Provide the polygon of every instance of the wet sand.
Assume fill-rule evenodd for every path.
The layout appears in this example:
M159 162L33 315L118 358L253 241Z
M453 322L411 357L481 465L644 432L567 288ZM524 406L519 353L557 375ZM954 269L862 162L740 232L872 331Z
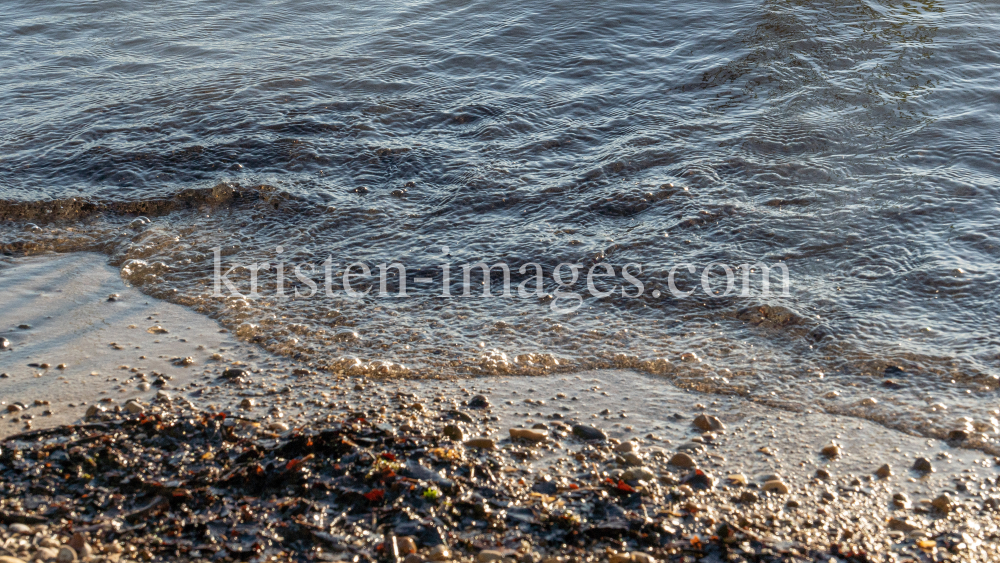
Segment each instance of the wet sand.
M817 412L786 412L734 397L706 395L681 390L654 376L623 370L601 370L570 375L449 380L378 380L317 371L237 342L216 323L182 307L154 300L124 286L99 255L78 254L22 258L0 267L2 333L12 345L0 353L2 415L0 471L6 472L3 541L8 556L27 557L38 552L40 541L69 542L82 521L39 516L50 503L16 484L29 471L22 461L76 439L144 448L150 464L117 468L160 482L188 478L176 465L158 465L152 430L135 435L146 416L186 422L226 412L234 438L212 446L209 451L236 453L255 443L275 468L296 459L316 463L311 487L357 468L362 476L382 450L459 480L471 469L487 463L496 479L446 497L458 507L475 493L511 514L531 506L533 520L499 526L460 509L445 520L440 538L454 560L483 560L482 550L499 549L500 556L539 561L563 556L609 561L626 552L673 560L731 553L730 546L748 542L754 556L870 560L907 559L984 561L998 558L998 465L994 457L937 440L903 434L863 420ZM252 557L285 553L294 560L386 560L386 544L409 535L397 509L411 506L425 521L436 513L421 500L400 491L393 506L359 506L344 489L320 498L297 481L293 488L271 490L271 495L311 498L319 514L346 509L353 517L312 530L312 541L277 543ZM165 559L248 559L237 547L221 542L198 549L156 549L146 533L112 533L91 524L86 534L96 556L124 560L144 554ZM351 428L352 449L321 460L299 440L332 427ZM594 533L616 514L642 531L640 535ZM702 491L690 468L669 463L681 451L712 480ZM511 439L509 428L537 428L549 434L542 443ZM274 530L264 517L239 541L249 546ZM122 488L133 510L159 497ZM707 432L695 425L698 415L716 416L724 428ZM572 429L580 424L600 429L605 437L590 441ZM582 521L553 527L552 519L572 508ZM434 541L416 541L421 558L433 558ZM115 522L121 511L89 515L93 522ZM134 543L137 551L115 553L114 538ZM933 464L933 473L911 469L921 456ZM19 518L37 527L16 533L10 527ZM196 450L212 441L197 431L191 437ZM624 509L596 513L610 498ZM491 440L496 449L480 450L471 439ZM447 438L449 424L461 429L462 439ZM836 443L839 455L823 455L823 447ZM169 521L172 512L165 505L154 512ZM651 541L647 526L656 526L661 540ZM490 406L476 409L476 395L483 395ZM626 458L623 443L630 443L636 458ZM946 509L931 502L948 494ZM34 538L20 549L12 539ZM63 424L90 424L45 432ZM238 471L225 460L219 471ZM887 463L891 474L876 474ZM455 452L445 459L432 452ZM84 415L95 404L101 412Z

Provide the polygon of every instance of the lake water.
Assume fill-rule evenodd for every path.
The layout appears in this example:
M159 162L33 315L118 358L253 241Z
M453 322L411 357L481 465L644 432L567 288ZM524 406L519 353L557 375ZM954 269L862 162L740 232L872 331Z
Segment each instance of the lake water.
M317 366L384 376L525 375L606 367L636 367L684 388L743 396L784 408L838 412L933 436L965 427L979 446L996 449L1000 367L1000 147L1000 5L987 1L820 1L542 2L375 1L359 7L319 1L46 2L7 0L0 27L0 248L8 255L99 250L140 290L214 316L244 339ZM215 247L224 267L259 262L314 265L318 296L278 299L275 270L260 273L262 299L212 296ZM461 297L461 266L481 261L518 268L536 262L546 273L542 295L483 298L473 277L474 296ZM785 264L790 288L739 295L740 264ZM552 271L561 263L581 263L578 309L554 311ZM342 292L342 267L357 260L373 268L374 292L355 299ZM409 297L377 296L378 263L404 264ZM616 292L596 298L584 289L587 270L605 261L618 276L599 287ZM704 292L700 273L712 262L733 267L738 291L726 295L724 270L714 266ZM620 278L628 263L641 265L642 296ZM675 285L695 294L679 298L670 291L669 271L681 264ZM453 297L442 297L442 264L450 264ZM323 260L333 261L331 295L323 294ZM308 291L289 269L285 285ZM247 285L243 270L230 279Z

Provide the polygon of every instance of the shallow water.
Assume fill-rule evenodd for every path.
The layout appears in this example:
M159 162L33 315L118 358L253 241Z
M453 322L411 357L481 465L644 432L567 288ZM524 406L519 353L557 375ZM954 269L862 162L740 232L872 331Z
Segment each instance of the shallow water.
M100 250L139 289L210 314L245 339L318 366L382 375L530 374L612 367L644 368L688 389L740 394L787 409L824 408L935 436L968 426L979 445L995 444L1000 360L997 331L1000 240L1000 96L998 7L991 2L518 2L380 2L359 8L316 2L20 2L6 2L0 44L0 243L7 254ZM642 265L643 297L590 297L572 314L555 313L550 298L441 298L442 262L451 264L453 293L461 293L460 265L480 261L543 265L547 294L557 289L550 275L558 263ZM277 300L274 271L262 273L263 300L213 298L213 249L221 247L226 267L255 262L314 263L319 286L323 261L406 264L410 297L348 298L334 280L332 296ZM677 275L682 288L697 288L702 267L713 262L735 265L785 262L791 282L788 294L671 297L666 279L674 264L694 263L697 273ZM905 368L886 387L882 372L889 364ZM726 281L717 267L712 287L722 291Z

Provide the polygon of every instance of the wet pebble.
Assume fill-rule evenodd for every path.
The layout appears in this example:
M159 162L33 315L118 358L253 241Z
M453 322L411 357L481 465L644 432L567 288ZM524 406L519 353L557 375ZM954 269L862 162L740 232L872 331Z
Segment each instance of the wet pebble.
M893 475L892 469L889 464L884 464L876 470L875 474L879 477L884 479L889 477Z
M775 479L767 481L761 486L761 489L766 492L773 492L779 494L788 494L789 490L788 486L780 480Z
M468 406L471 408L486 408L490 407L490 403L487 397L484 395L479 394L472 397L469 401Z
M598 440L603 441L607 439L607 436L605 432L597 428L586 425L576 425L572 427L572 433L576 436L584 440Z
M625 441L615 446L613 449L614 452L623 454L632 452L636 449L634 443L629 441Z
M473 439L467 440L464 444L469 447L480 449L487 449L491 450L497 448L494 440L487 438L475 438Z
M684 468L691 468L696 466L695 462L688 454L682 453L677 453L669 459L668 464L674 466Z
M71 563L77 560L77 555L76 551L72 547L64 546L59 549L56 558L56 563Z
M725 426L718 417L702 414L696 417L692 422L694 426L706 432L713 431L720 431L725 429Z
M921 472L929 473L934 471L933 467L930 461L927 458L921 457L915 460L913 467L914 470Z
M821 451L822 455L829 458L833 458L837 457L841 455L841 448L836 444L831 443L823 448Z
M457 425L453 424L447 424L443 429L443 435L448 438L454 441L462 441L464 438L464 433L461 428Z
M10 347L11 345L10 341L4 337L0 337L0 349L6 349Z
M510 428L509 432L512 440L518 439L536 443L545 441L548 436L548 432L543 430L524 429L514 428Z

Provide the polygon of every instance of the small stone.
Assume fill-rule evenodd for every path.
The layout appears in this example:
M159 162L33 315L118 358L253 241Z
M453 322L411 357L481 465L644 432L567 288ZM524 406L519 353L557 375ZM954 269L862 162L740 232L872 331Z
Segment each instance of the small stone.
M81 558L86 556L85 553L91 551L85 536L77 531L67 543L68 546L74 549Z
M161 326L157 325L147 329L147 332L151 334L167 334L169 331Z
M632 563L657 563L657 560L653 557L645 553L641 552L632 552Z
M651 470L645 467L633 467L624 471L621 476L621 479L625 481L638 481L636 480L652 481L657 475Z
M963 442L967 440L970 434L965 430L959 429L950 431L946 441L955 442Z
M731 485L745 486L748 484L748 480L746 476L742 474L736 473L738 474L732 474L727 476L727 480Z
M404 558L402 563L424 563L425 559L420 555L415 553L411 553Z
M151 386L149 382L141 382L137 387L138 391L145 392L150 390Z
M929 473L934 471L933 467L931 463L927 458L922 457L916 459L913 466L914 470L921 472Z
M692 468L696 466L695 461L688 455L684 453L677 453L669 459L668 464L674 466L684 468Z
M548 436L548 432L543 430L535 430L514 428L510 428L509 432L512 440L519 439L535 443L542 442L546 440Z
M701 470L696 469L682 479L681 483L693 489L703 490L712 489L715 485L715 480L711 475Z
M903 509L907 509L911 507L911 503L909 499L906 495L906 493L898 492L893 495L893 504L896 508Z
M36 561L51 561L56 560L59 554L59 550L55 549L56 548L40 547L36 552L32 559Z
M244 398L239 405L241 409L247 410L251 410L256 406L254 400L251 398Z
M161 390L156 393L155 398L160 401L166 402L170 402L172 399L171 395L167 392Z
M609 563L632 563L632 554L628 552L624 552L622 553L611 553L608 555Z
M635 450L635 446L633 442L629 441L625 441L615 446L613 449L614 452L623 454L626 453L630 453Z
M443 435L448 438L454 441L462 441L464 438L464 434L461 428L454 424L449 424L444 427L443 431Z
M437 545L430 550L427 555L427 559L431 561L446 561L451 559L451 553L447 546L443 545Z
M639 455L633 452L628 453L624 454L620 458L629 466L641 466L643 463L643 461Z
M892 469L889 464L884 464L876 470L875 474L879 477L884 479L889 477L893 475Z
M831 480L831 474L826 470L821 468L815 472L815 478L822 480Z
M603 441L607 439L607 436L604 431L594 427L586 425L574 425L572 428L572 433L581 439L586 440L596 440Z
M14 557L6 556L0 556L0 563L26 563L22 560Z
M17 534L25 535L32 534L32 528L22 523L13 523L8 528L10 532Z
M18 404L11 404L6 407L7 412L11 413L15 413L19 412L23 410L22 406Z
M468 406L471 408L486 408L490 407L490 403L488 399L485 395L476 395L469 400Z
M85 418L90 418L98 416L107 410L98 405L91 405L87 410L85 414Z
M417 547L413 538L409 536L396 537L397 547L400 555L411 554L415 554L417 551Z
M56 366L58 368L56 369L64 370L68 368L68 365L65 363L61 363Z
M282 422L273 422L267 427L271 430L277 432L285 432L289 430L289 426Z
M799 502L795 499L791 499L786 502L785 506L789 508L798 508L801 506Z
M71 563L77 560L77 555L76 551L72 548L67 546L62 546L58 551L56 559L57 563Z
M764 483L761 487L763 491L768 492L773 492L779 494L788 494L789 490L788 486L779 480L771 480Z
M496 445L494 440L487 438L474 438L463 443L469 447L481 449L495 449Z
M693 425L703 431L720 431L725 429L725 426L718 417L702 414L694 418Z
M142 405L135 401L129 401L124 405L124 410L130 414L144 414L144 409Z
M6 349L10 347L11 345L10 341L4 337L0 337L0 349Z
M887 527L891 530L909 533L920 529L920 525L912 520L893 517L887 521Z
M489 563L489 562L502 560L504 556L502 552L494 550L484 549L478 554L477 559L477 563Z
M943 513L947 513L951 511L954 507L954 503L950 496L946 494L942 494L936 498L931 502L931 505L938 510Z
M831 502L835 501L838 497L836 493L829 490L825 490L821 495L821 499L827 502Z
M841 448L836 444L831 443L823 448L821 451L822 455L829 458L833 458L837 457L841 455Z
M228 368L222 372L221 377L227 379L236 379L250 376L246 370L238 368Z
M739 498L739 502L746 504L752 504L758 502L759 498L757 494L748 490L744 490L741 494Z

